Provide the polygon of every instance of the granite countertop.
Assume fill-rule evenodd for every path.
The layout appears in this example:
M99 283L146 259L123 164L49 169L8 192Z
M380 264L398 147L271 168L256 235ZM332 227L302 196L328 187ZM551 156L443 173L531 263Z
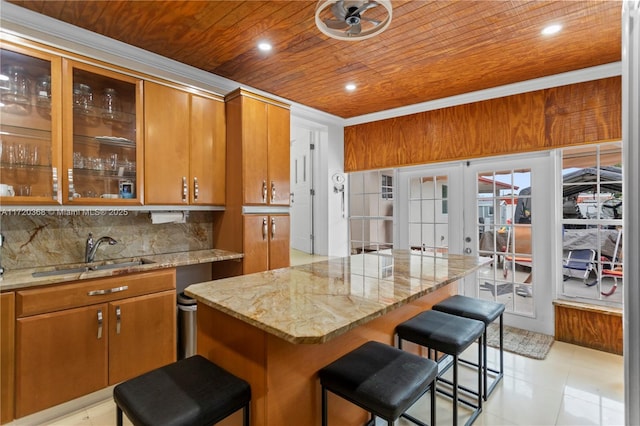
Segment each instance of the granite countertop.
M70 281L108 277L124 274L150 271L167 268L237 259L241 259L244 254L217 249L202 250L143 256L134 258L118 259L95 263L90 265L106 265L125 262L138 263L142 264L131 265L109 269L78 271L45 276L34 277L33 273L38 273L79 268L87 265L80 263L76 264L34 268L29 268L5 271L3 278L0 282L0 291L18 290L23 288L62 283Z
M458 255L449 255L430 257L410 254L407 250L390 250L384 253L369 253L247 275L191 285L184 291L199 302L214 308L292 343L322 343L457 280L489 263L492 259Z

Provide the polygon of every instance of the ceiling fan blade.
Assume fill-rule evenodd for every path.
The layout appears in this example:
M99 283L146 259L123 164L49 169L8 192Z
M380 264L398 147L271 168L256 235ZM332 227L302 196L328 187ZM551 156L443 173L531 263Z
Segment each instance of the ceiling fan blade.
M344 0L339 0L338 2L334 3L334 4L331 9L332 12L336 18L343 20L346 18L347 12L346 8L344 6Z
M353 14L353 15L358 14L360 14L367 10L378 6L378 3L374 2L368 2L359 7Z
M343 20L338 20L326 19L325 18L324 23L327 27L327 28L334 29L345 29L349 27L349 25Z
M360 23L352 25L351 26L346 32L347 35L356 35L360 34L362 28Z
M361 20L364 20L370 22L376 26L382 23L381 22L381 21L373 19L368 18L361 16Z

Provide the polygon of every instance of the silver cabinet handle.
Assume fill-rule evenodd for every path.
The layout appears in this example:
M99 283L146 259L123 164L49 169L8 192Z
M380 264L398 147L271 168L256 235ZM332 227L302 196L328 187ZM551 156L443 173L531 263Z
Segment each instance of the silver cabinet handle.
M121 310L120 306L116 306L116 311L115 309L116 315L116 334L120 334L121 326Z
M276 223L274 218L271 218L271 239L274 239L276 232Z
M275 181L271 181L271 202L273 203L275 199L276 195Z
M97 339L101 339L102 338L103 320L103 316L102 311L100 308L97 312L97 323L98 327L97 332Z
M58 176L57 167L52 167L52 190L53 196L51 197L55 200L57 200L58 194Z
M73 201L74 197L73 196L75 192L74 184L73 179L73 169L71 168L69 169L68 170L68 197L69 201Z
M263 240L266 240L267 238L268 229L267 226L267 217L263 218L262 228L262 232Z
M198 178L196 177L194 177L194 201L197 201L198 199L199 193L199 189Z
M115 293L127 290L129 286L119 286L121 287L117 287L109 289L93 290L88 292L87 295L90 296L105 295L113 293Z
M263 203L266 203L267 199L267 184L265 180L263 180L262 185L262 193Z
M187 202L188 192L188 188L187 179L184 175L182 178L182 201L186 203Z

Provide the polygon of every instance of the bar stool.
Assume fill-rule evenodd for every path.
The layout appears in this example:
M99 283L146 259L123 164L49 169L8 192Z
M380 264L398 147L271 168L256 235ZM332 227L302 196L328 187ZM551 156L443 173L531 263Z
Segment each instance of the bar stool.
M376 416L386 420L388 425L392 426L397 418L402 416L416 424L426 426L425 423L404 412L409 408L423 395L431 389L431 425L435 426L435 380L437 373L437 364L433 361L400 350L392 346L372 341L364 344L321 369L319 375L322 388L322 425L327 426L327 390L370 412L372 417L368 424L374 425Z
M453 399L453 426L458 425L458 401L474 409L465 425L469 425L473 423L482 410L482 369L478 368L477 392L460 385L458 379L458 363L459 355L477 340L478 344L478 359L482 362L482 338L485 326L482 322L437 311L430 310L421 313L395 327L398 338L398 346L402 349L402 341L406 340L428 348L428 355L431 359L431 350L435 350L435 359L442 367L439 372L436 380L446 383L452 387L452 394L440 389L436 390ZM477 404L459 397L459 389L477 396ZM453 381L446 380L443 375L451 366L453 370ZM449 358L445 356L438 359L438 352L453 356L453 362L444 364Z
M135 426L212 425L243 408L243 426L249 426L251 392L250 385L245 381L235 376L199 355L196 355L154 370L120 384L114 388L113 395L117 408L117 425L122 426L124 413Z
M484 377L483 386L483 395L485 400L493 391L495 387L502 378L504 373L503 331L503 314L506 306L502 303L459 295L454 295L435 305L431 309L463 317L482 321L485 325L485 329L483 339L483 358L484 362L482 365ZM488 367L487 350L487 327L497 319L499 317L499 371ZM496 375L488 388L488 377L487 370ZM478 364L461 359L460 361L469 365L478 366Z

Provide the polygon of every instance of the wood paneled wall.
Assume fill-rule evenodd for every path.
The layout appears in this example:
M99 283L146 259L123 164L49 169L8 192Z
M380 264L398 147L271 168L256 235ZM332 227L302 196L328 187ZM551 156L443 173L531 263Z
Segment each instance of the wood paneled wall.
M344 134L345 171L349 172L482 157L556 148L564 146L601 142L622 139L621 110L621 77L612 77L571 85L558 87L456 106L346 127Z

